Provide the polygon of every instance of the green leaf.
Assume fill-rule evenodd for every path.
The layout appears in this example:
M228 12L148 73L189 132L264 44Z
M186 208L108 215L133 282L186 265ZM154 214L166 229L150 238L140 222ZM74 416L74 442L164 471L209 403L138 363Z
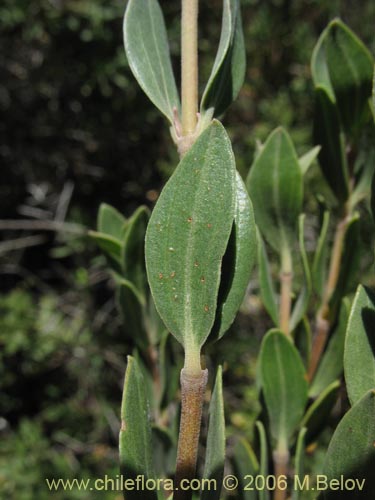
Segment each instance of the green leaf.
M306 440L310 442L324 429L330 414L336 402L340 387L340 382L337 380L330 384L309 407L303 419L302 424L307 430Z
M310 150L298 159L302 174L304 176L317 157L319 152L321 148L320 146L316 146Z
M323 500L330 500L340 498L360 499L367 500L372 498L375 487L375 448L374 444L375 428L375 391L371 390L364 395L345 415L339 424L331 440L326 456L323 471L329 482L336 478L336 488L340 481L350 479L355 482L353 491L337 491L328 490L323 492Z
M128 363L126 371L123 394L121 409L121 427L119 439L121 473L128 479L135 479L139 475L144 476L145 481L149 478L154 478L152 454L151 428L148 413L148 403L142 374L134 358L128 355ZM144 496L144 491L130 490L126 492L126 500L141 500ZM148 497L151 500L157 500L157 495L155 491L148 491Z
M272 329L265 337L262 344L260 356L260 364L263 393L270 421L271 434L278 444L287 446L290 438L302 419L307 399L307 383L305 377L305 370L302 361L298 352L282 331Z
M171 333L164 331L159 347L159 357L161 393L162 394L161 405L162 408L166 408L173 399L176 398L176 394L179 386L179 376L181 369L182 360L180 360L173 348Z
M217 371L215 386L212 395L209 410L209 422L206 449L206 454L203 478L208 479L216 479L217 488L211 488L203 489L201 496L201 500L219 500L221 495L221 487L223 478L225 457L225 430L224 407L222 387L222 369L220 366Z
M165 24L161 9L157 0L129 0L124 17L124 40L126 55L131 69L136 79L143 90L156 107L173 123L173 108L180 108L178 93L173 73Z
M144 206L140 206L131 217L128 223L128 227L124 241L122 258L123 266L123 273L126 279L133 283L141 295L145 298L148 288L145 266L144 245L145 235L149 217L149 212L148 208Z
M345 377L349 399L352 404L356 403L368 390L375 388L375 294L369 288L359 285L352 307L349 319L345 343L344 359Z
M262 303L276 326L279 322L278 313L277 297L272 278L270 269L270 265L266 251L265 245L258 229L257 228L258 244L258 262L259 276L260 288Z
M216 57L211 74L203 94L201 104L201 113L208 110L216 116L221 116L229 105L235 100L242 86L244 80L246 67L246 57L241 18L240 4L240 0L223 0L223 12L221 34L218 51Z
M316 249L314 255L312 267L312 282L314 290L318 294L319 298L323 297L326 280L327 269L328 247L328 232L330 217L330 212L325 210L323 217L322 225L319 236Z
M363 124L368 111L368 100L371 94L374 61L372 55L355 34L340 20L336 19L330 23L325 41L327 62L331 82L335 95L341 119L347 133L357 139L359 130Z
M268 138L262 150L251 167L247 180L247 186L254 209L256 222L261 233L271 246L278 252L290 252L296 238L298 217L302 210L303 188L303 180L296 153L290 137L282 128L278 128Z
M335 197L343 204L347 199L349 192L349 178L347 162L345 151L345 145L344 138L336 105L329 96L325 87L317 86L315 92L314 131L313 129L314 142L321 145L321 149L318 156L322 172Z
M308 319L305 315L297 326L294 335L294 342L297 349L300 354L306 368L309 366L311 350L311 343L312 336L310 324Z
M117 273L121 274L122 268L121 264L122 244L120 241L113 237L105 234L93 231L89 231L88 234L96 243L108 259L110 265Z
M122 241L127 222L124 216L116 209L110 205L102 203L99 208L98 214L97 227L97 231L112 237L120 241Z
M251 490L245 487L249 484L249 476L256 476L259 472L259 464L256 455L248 442L243 438L239 438L236 442L233 453L234 469L235 475L239 481L239 483L236 494L236 498L239 500L257 500L258 496L256 489Z
M348 299L344 299L341 304L340 310L338 318L338 323L330 339L309 390L309 395L311 398L315 398L331 384L341 376L343 369L343 363L345 336L349 315L350 307L350 303Z
M326 45L326 40L329 29L329 25L322 33L317 43L314 48L312 55L311 62L311 71L314 84L315 87L323 87L332 103L335 103L335 98L334 91L332 86L327 62Z
M138 347L142 350L147 349L150 343L144 321L144 299L142 296L132 283L127 280L122 279L118 280L117 293L117 302L122 318L122 322L129 335Z
M157 310L171 333L188 349L196 354L208 336L214 322L221 270L221 263L230 235L235 211L236 189L235 162L229 139L222 125L215 120L202 134L183 158L164 188L153 211L146 234L146 265L149 282Z
M294 478L298 477L302 481L305 475L304 461L305 459L305 437L307 429L304 426L300 431L297 439L297 443L295 457ZM292 493L291 500L298 500L302 499L302 491L298 488L293 488Z
M259 475L265 478L268 477L268 470L269 472L268 465L269 459L268 446L266 434L264 427L261 421L257 421L256 424L259 436L260 459L259 470ZM270 494L268 489L264 488L259 490L258 495L259 500L270 500Z
M215 323L211 333L210 338L221 338L231 325L243 300L250 278L256 255L256 229L252 206L244 184L240 176L237 171L236 176L236 206L232 231L222 263L222 272L217 304L218 303Z
M290 321L290 331L294 330L303 317L307 309L309 302L311 294L312 289L311 276L309 264L305 247L304 234L304 228L305 214L301 214L299 218L299 242L300 254L302 262L304 278L304 282L301 291L295 304L294 305Z

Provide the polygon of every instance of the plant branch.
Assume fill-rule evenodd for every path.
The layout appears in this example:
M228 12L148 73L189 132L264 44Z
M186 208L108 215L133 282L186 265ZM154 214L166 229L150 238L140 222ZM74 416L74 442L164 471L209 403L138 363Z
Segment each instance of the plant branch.
M276 488L274 494L274 500L285 500L287 493L287 489L279 487L279 477L287 477L288 473L289 457L290 457L288 449L276 449L273 453L273 458L275 471L276 483Z
M289 328L291 309L292 278L293 278L291 258L289 252L282 252L281 263L280 284L281 288L280 295L279 314L279 318L280 328L286 335L290 335Z
M184 136L194 134L197 122L198 102L198 0L182 0L181 38L181 88L182 110L182 133Z
M195 477L201 421L203 403L208 374L207 369L196 372L190 372L185 368L181 370L181 415L176 467L174 500L191 500L193 490L185 491L180 487L181 481L186 480L190 481ZM188 485L186 482L184 488Z
M339 222L336 228L330 262L328 277L325 287L322 304L317 314L316 323L316 328L307 377L310 382L313 378L326 344L332 320L332 314L330 302L337 286L339 277L346 233L350 219L349 215L346 210L343 218Z

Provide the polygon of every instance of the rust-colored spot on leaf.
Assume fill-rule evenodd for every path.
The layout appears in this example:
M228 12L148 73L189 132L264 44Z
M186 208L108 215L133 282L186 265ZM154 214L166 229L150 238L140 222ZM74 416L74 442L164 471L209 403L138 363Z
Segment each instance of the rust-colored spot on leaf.
M190 223L191 223L193 219L191 218L193 217L188 217L187 222Z
M209 311L209 306L207 305L204 306L204 311L207 312Z
M176 274L176 272L174 271L170 274L170 278L174 278Z
M122 419L121 421L121 425L120 430L123 432L127 431L126 430L126 424L125 420Z
M211 223L207 223L207 228L211 228L212 226L212 224Z
M201 276L200 281L201 283L205 283L205 277L203 276Z
M194 267L199 267L199 264L196 260L194 263Z
M159 279L163 279L163 273L160 272L159 275Z

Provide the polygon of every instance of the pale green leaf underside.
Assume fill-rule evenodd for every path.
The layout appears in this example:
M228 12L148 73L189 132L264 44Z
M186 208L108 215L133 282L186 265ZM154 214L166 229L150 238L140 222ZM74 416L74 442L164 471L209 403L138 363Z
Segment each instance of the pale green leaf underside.
M246 184L253 204L256 222L259 229L263 236L277 252L290 251L297 236L297 221L302 209L303 187L303 179L297 156L292 142L288 134L281 128L277 128L268 138L262 150L251 167Z
M126 371L123 394L121 409L121 427L119 440L120 460L121 473L128 479L135 479L140 473L147 481L147 478L154 478L154 473L152 461L152 453L151 428L148 413L148 403L146 394L145 383L140 369L134 357L128 356L128 363ZM127 493L127 497L131 500L141 500L144 496L144 492L135 490ZM155 491L149 491L148 493L150 500L156 500L157 496Z
M112 237L121 241L124 235L126 224L126 220L124 216L116 209L110 205L102 203L99 208L97 226L97 231L100 233L106 234Z
M210 339L214 338L221 338L231 325L241 304L249 282L256 255L256 249L257 245L256 236L256 229L252 205L245 186L238 172L236 174L236 204L233 227L227 249L223 259L221 279L218 298L218 306L215 323L213 329Z
M299 163L301 169L302 175L305 175L310 167L313 163L317 157L321 148L320 146L316 146L310 150L298 159Z
M348 496L344 495L345 491L324 491L323 500L330 500L334 498L349 498L353 500L361 499L366 500L372 498L375 487L375 448L374 444L375 428L375 391L371 390L364 395L344 416L336 429L329 446L326 456L323 472L327 477L328 481L335 479L340 480L342 474L344 481L348 478L358 480L363 488L356 487Z
M239 0L223 0L223 13L221 35L219 46L211 74L202 97L201 108L203 112L211 108L214 108L214 116L221 116L227 107L234 101L238 94L244 81L245 73L246 59Z
M127 58L131 69L136 79L143 90L156 107L173 123L173 108L176 107L178 111L180 107L179 97L172 68L164 19L161 9L157 0L129 0L124 19L124 41Z
M222 387L222 368L219 367L217 373L215 384L211 399L209 410L209 422L206 448L205 467L204 465L203 479L216 479L217 488L205 489L202 491L201 500L219 500L221 496L221 486L223 477L225 457L225 430L224 407Z
M307 383L305 377L305 370L302 361L298 352L284 333L278 330L271 330L263 340L260 357L260 366L263 392L270 421L271 433L277 443L281 443L285 446L302 419L307 399Z
M236 175L234 159L230 141L222 125L215 120L201 135L183 158L164 188L151 216L146 235L146 265L149 282L157 310L171 333L188 349L196 351L201 347L209 334L215 318L221 270L221 262L226 249L232 226L235 210L236 188Z
M345 342L344 361L345 379L349 398L352 404L358 401L369 390L375 388L375 295L369 288L359 285L352 307L349 319Z

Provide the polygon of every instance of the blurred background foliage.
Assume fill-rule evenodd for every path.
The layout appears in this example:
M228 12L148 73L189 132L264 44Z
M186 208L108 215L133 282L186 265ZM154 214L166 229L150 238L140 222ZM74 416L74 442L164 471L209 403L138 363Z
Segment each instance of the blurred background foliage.
M128 217L142 202L151 207L178 160L166 124L135 83L125 60L122 41L122 18L126 3L115 0L2 0L0 7L0 159L1 163L0 208L0 498L23 500L51 498L43 478L116 476L119 411L126 355L134 347L126 340L114 304L114 287L98 250L86 236L86 229L94 227L99 203L109 202ZM301 155L311 147L312 117L312 85L309 66L313 46L329 20L339 15L375 54L374 32L375 3L371 0L242 0L248 66L245 84L239 98L226 115L225 122L232 137L239 170L244 176L253 158L257 140L263 141L274 127L282 125L288 129ZM250 295L231 335L210 350L218 362L226 359L225 385L229 434L241 431L250 436L255 411L254 365L259 339L269 326L254 294L256 279L250 283ZM200 77L202 84L209 75L220 33L221 0L201 0ZM166 16L177 78L179 71L179 1L163 0L161 4ZM306 204L313 203L320 188L316 167L311 170ZM55 498L94 498L93 492L76 491L55 493ZM101 498L120 498L117 493L100 493Z

